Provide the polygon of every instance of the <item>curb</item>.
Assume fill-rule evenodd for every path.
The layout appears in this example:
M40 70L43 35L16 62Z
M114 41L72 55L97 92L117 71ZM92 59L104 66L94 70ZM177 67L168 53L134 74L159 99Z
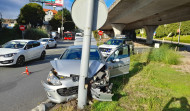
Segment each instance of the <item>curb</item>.
M46 110L51 108L56 105L54 104L56 103L52 103L48 98L47 100L43 102L39 105L32 109L31 111L46 111Z

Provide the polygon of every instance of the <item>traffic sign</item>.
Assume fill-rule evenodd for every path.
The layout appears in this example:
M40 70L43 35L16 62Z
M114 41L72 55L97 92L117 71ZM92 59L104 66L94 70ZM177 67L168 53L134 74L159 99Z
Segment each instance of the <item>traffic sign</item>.
M89 11L88 8L88 1L90 0L75 0L75 1L72 6L72 18L74 22L78 28L84 30L87 20L87 12ZM107 20L108 12L107 6L105 4L104 0L94 0L95 4L94 2L94 6L93 21L92 30L96 30L102 27L106 21Z
M98 33L100 36L103 35L103 31L100 30Z
M20 25L20 27L19 27L21 31L24 31L25 30L25 26L24 25Z

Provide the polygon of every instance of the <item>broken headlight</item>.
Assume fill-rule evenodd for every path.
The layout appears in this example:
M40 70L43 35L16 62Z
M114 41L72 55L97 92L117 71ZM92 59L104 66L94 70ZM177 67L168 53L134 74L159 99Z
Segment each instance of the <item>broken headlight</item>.
M61 85L62 85L58 77L54 75L55 74L51 71L50 70L48 77L47 76L47 81L56 86Z
M79 76L77 75L71 75L73 82L78 82L79 80Z

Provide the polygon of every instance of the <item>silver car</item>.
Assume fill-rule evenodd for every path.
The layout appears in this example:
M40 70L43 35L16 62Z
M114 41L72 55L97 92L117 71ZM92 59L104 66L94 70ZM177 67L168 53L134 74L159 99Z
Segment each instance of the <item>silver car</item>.
M129 45L125 45L119 47L106 59L103 58L97 46L91 46L90 50L90 54L89 69L88 76L85 84L88 84L88 89L91 94L93 98L102 101L112 101L112 97L113 95L111 92L112 86L113 84L108 82L110 78L129 73L130 55ZM56 103L60 103L63 102L68 101L71 99L77 98L80 70L81 60L82 48L81 44L76 46L71 46L61 55L59 59L56 59L50 62L53 68L52 69L49 73L48 78L47 76L47 81L42 81L42 85L43 85L45 90L47 93L47 97L52 101Z

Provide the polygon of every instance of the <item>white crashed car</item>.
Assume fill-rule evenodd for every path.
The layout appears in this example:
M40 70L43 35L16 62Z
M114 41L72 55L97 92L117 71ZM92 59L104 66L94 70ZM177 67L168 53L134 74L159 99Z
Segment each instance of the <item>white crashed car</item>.
M87 79L85 84L88 84L89 92L92 96L94 98L101 101L112 101L112 97L113 95L111 92L112 86L113 84L108 82L110 78L129 73L130 55L129 47L130 46L126 45L120 47L113 52L106 60L102 57L100 52L97 46L91 46L90 50L89 65L89 70ZM56 59L50 62L53 68L51 70L47 78L47 81L42 81L42 85L43 85L46 92L47 92L47 96L52 102L59 103L68 101L72 99L77 98L80 72L81 58L82 50L82 46L80 45L76 45L78 46L71 46L61 55L59 59Z
M55 39L51 38L42 38L40 39L39 40L39 41L46 49L54 47L55 49L57 46L57 41L56 43Z
M23 66L25 62L30 60L37 59L37 58L44 59L46 54L45 49L41 43L40 45L40 42L33 40L13 40L11 41L10 41L1 46L0 51L0 66L5 66L12 65Z

